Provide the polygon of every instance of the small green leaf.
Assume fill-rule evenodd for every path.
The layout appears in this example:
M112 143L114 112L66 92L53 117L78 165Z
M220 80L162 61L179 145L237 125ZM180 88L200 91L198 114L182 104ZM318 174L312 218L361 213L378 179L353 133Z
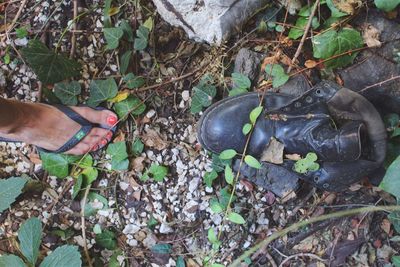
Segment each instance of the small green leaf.
M120 72L121 74L125 74L127 71L130 63L131 55L132 57L132 52L133 51L129 50L122 55L120 61L121 61L120 66Z
M111 168L114 170L118 170L122 171L127 169L129 165L126 143L122 141L110 144L105 152L111 156Z
M219 242L218 238L213 228L211 228L213 227L209 228L208 233L208 239L212 245L213 244L214 244Z
M81 87L78 81L72 81L70 82L66 82L56 83L54 86L54 93L57 97L63 103L61 104L67 105L74 106L78 104L77 96L81 93Z
M242 131L242 133L245 135L249 134L249 132L250 132L252 128L252 124L248 123L247 123L243 126Z
M392 256L392 263L394 266L395 267L400 267L400 256Z
M245 222L244 218L239 214L234 212L232 212L228 214L228 219L232 222L238 224L244 224Z
M9 208L10 206L16 199L21 193L23 188L27 181L27 179L20 177L10 177L12 178L5 179L1 179L0 182L0 213Z
M120 39L123 35L124 33L122 29L120 28L103 28L104 35L107 42L107 49L110 50L118 48Z
M386 12L389 12L393 10L400 4L400 0L374 0L374 2L377 7L378 8Z
M168 173L168 168L165 166L160 165L156 164L152 164L149 169L149 172L154 180L158 182L162 182L167 175Z
M65 245L62 246L57 248L48 256L43 260L39 267L61 267L82 266L82 263L80 254L77 246Z
M138 88L142 86L145 82L145 81L142 77L138 76L136 76L132 73L126 74L123 78L124 81L126 86L130 89Z
M240 73L232 73L232 77L233 83L235 88L245 89L249 89L251 86L251 82L249 78L247 76Z
M0 256L0 266L3 267L25 267L27 266L20 257L13 255L6 255L4 254Z
M142 141L138 138L136 138L132 145L132 147L131 151L134 156L140 156L144 149L144 145Z
M246 93L249 92L245 89L241 88L233 88L235 89L230 90L228 95L230 96L234 96Z
M263 107L261 106L259 106L255 108L250 112L249 119L250 117L250 121L253 125L257 122L256 121L262 112L263 111Z
M153 215L151 215L149 221L147 222L147 226L148 228L153 230L155 227L159 222L155 219Z
M220 190L220 203L223 208L223 209L227 209L230 201L230 199L232 203L236 200L236 196L233 195L231 200L231 193L229 188L228 186Z
M123 32L123 34L128 41L130 42L134 42L134 35L132 29L130 25L127 20L122 20L120 26L119 26L120 28Z
M20 27L22 28L16 28L16 30L15 30L17 38L21 39L26 37L28 36L28 32L26 28L24 27Z
M214 263L210 266L213 267L226 267L224 265L216 263Z
M134 115L138 115L142 114L145 110L146 109L146 105L138 98L132 95L129 95L126 99L114 104L114 109L117 114L120 118L124 119L130 114Z
M225 167L225 165L230 164L231 164L232 160L233 159L221 160L218 154L212 154L212 166L211 164L212 169L216 171L216 172L220 172L224 171Z
M34 39L29 41L28 46L21 50L23 58L30 66L38 77L38 78L44 85L51 84L62 81L68 78L76 76L80 74L81 65L75 61L56 53L49 49L41 42L38 40Z
M279 32L284 32L285 28L281 25L276 25L275 28L276 31Z
M101 226L99 224L95 224L94 228L93 226L93 231L97 236L97 234L101 234L102 232Z
M302 36L303 36L305 27L308 23L308 17L299 17L296 22L295 27L291 28L289 32L288 37L295 40ZM312 21L312 28L315 29L319 27L320 25L318 20L315 16Z
M397 198L400 199L400 181L399 177L400 171L400 156L398 156L391 164L387 170L385 175L382 181L379 186L381 188L387 192L393 195Z
M143 26L147 28L150 31L148 32L152 31L154 24L153 18L152 17L148 17L150 18L147 18L145 22L144 21Z
M261 167L261 165L259 161L252 156L250 155L246 155L244 159L245 163L251 167L258 169L262 168Z
M110 258L108 265L108 267L120 267L121 265L118 260L119 256L123 255L123 251L120 249L115 249L111 257Z
M115 250L113 249L117 248L117 243L116 238L114 233L106 229L100 234L96 235L95 239L97 244L100 245L100 246L110 250Z
M151 250L153 253L164 254L170 254L172 251L172 246L169 244L158 244L154 245L151 249Z
M42 225L40 220L36 217L32 217L24 222L21 226L18 232L18 238L20 242L20 249L25 258L34 266L37 260L39 252L39 249L42 237Z
M210 172L205 173L204 178L203 178L205 183L207 187L211 188L212 186L213 181L218 177L218 173L214 170L213 170Z
M76 178L75 183L73 187L73 190L72 199L75 199L78 195L79 194L82 187L83 180L83 176L81 175L80 175Z
M137 31L136 30L137 37L134 41L134 46L135 50L139 50L139 51L143 50L147 47L148 41L149 29L141 25L140 25Z
M186 267L186 264L183 257L181 256L180 255L177 259L176 263L176 267Z
M211 82L211 78L207 75L205 75L200 81L197 86L194 87L192 91L191 113L195 114L201 111L203 107L207 107L211 105L212 101L216 94L216 88L214 85L210 84Z
M278 64L268 64L266 67L265 72L266 70L267 77L272 76L273 87L275 88L280 86L286 83L289 79L289 75L286 74L283 68L283 67Z
M318 163L316 163L317 157L318 156L314 153L308 153L304 159L297 160L294 166L294 170L299 173L303 174L308 172L309 171L317 171L319 168L320 167Z
M230 166L228 165L226 165L225 168L225 179L228 184L232 185L234 180L234 175L232 170Z
M237 155L237 152L235 150L231 149L227 149L227 150L222 151L219 156L220 159L222 160L226 160L231 159Z
M248 257L244 259L244 262L248 265L250 265L252 262L251 258Z
M89 87L90 91L90 96L87 102L89 106L94 107L98 106L101 103L116 96L118 92L118 87L114 79L110 78L106 80L92 80Z
M212 198L210 201L210 209L215 213L219 213L223 211L223 207L222 206L218 201L216 198Z
M312 38L313 48L313 54L315 58L326 59L330 58L336 55L344 53L362 47L364 43L360 33L356 30L348 28L343 28L342 30L338 31L331 29L321 34L316 35ZM344 67L352 63L358 52L349 52L349 54L345 54L339 57L329 60L324 63L327 68L330 69Z
M44 169L49 172L50 175L56 176L59 178L63 178L69 175L69 164L73 163L80 159L80 157L79 156L75 156L60 154L50 153L44 152L40 152L40 154L43 166Z
M342 12L337 8L332 0L326 0L327 5L328 7L331 11L332 17L338 17L336 18L346 16L349 14Z

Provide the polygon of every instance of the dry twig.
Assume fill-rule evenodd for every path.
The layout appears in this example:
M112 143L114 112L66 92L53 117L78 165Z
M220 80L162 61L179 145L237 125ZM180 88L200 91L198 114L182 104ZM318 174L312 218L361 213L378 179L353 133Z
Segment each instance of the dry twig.
M86 202L90 189L90 184L86 189L81 203L81 226L84 249L84 253L89 267L93 267L91 259L89 253L87 245L86 233L85 220L85 206Z

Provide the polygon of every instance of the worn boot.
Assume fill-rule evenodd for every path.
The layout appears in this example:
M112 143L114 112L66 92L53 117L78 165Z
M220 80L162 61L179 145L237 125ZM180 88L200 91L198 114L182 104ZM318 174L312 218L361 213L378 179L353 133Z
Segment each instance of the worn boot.
M272 137L284 144L286 154L295 154L305 155L310 152L316 153L321 165L319 170L302 175L295 173L298 177L326 190L335 191L343 190L353 183L380 167L386 155L386 131L380 116L372 104L358 94L331 82L321 82L298 98L274 93L267 93L262 104L264 111L257 121L252 134L246 153L259 159ZM233 97L227 98L215 104L206 110L199 123L198 130L199 141L206 149L215 153L219 153L227 149L235 149L239 154L243 152L247 138L242 132L243 125L249 122L249 112L260 104L258 93L249 93ZM270 166L271 169L283 168L292 171L294 161L285 161L282 165Z

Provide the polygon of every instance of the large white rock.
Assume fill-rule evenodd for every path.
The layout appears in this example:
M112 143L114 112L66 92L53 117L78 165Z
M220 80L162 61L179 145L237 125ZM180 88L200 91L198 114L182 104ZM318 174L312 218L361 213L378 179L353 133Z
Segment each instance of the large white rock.
M269 0L153 0L159 13L165 21L175 26L180 26L185 30L189 37L197 41L204 41L209 43L218 45L228 37L235 30L240 29L241 25L258 9L264 6Z

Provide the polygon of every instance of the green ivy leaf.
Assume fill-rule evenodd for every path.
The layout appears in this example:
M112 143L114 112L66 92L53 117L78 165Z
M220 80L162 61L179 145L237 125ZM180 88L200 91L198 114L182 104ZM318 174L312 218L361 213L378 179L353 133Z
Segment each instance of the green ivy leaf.
M295 27L291 28L289 32L288 37L295 40L302 36L303 36L305 28L308 22L308 17L299 17L296 22ZM311 25L313 29L317 29L320 25L318 18L314 17L312 21Z
M154 245L151 249L151 250L153 253L164 254L170 254L172 251L172 246L169 244L158 244Z
M78 251L78 246L64 245L60 247L59 247L53 251L50 255L46 257L40 265L39 267L65 267L78 266L82 266L82 263L80 254Z
M121 266L118 260L118 256L123 255L123 251L120 249L115 249L111 257L110 258L108 265L108 267L119 267Z
M335 18L344 17L342 16L346 16L349 14L340 11L335 5L332 0L326 0L327 5L328 7L331 11L331 16Z
M125 170L128 168L129 164L126 143L122 141L110 144L109 145L106 151L106 153L110 155L111 157L111 168L114 170Z
M230 96L234 96L246 93L249 92L245 89L241 88L233 88L235 89L230 90L228 95Z
M104 36L107 42L107 49L110 50L118 48L120 39L123 35L124 33L122 29L120 28L103 28Z
M250 112L249 116L250 120L250 121L253 125L257 122L256 121L262 112L263 111L263 107L261 106L259 106L255 108Z
M26 28L24 27L20 27L22 28L16 28L16 30L15 30L17 38L21 39L26 37L28 36L28 32Z
M126 73L128 69L130 62L131 57L132 55L132 51L130 50L128 50L121 56L120 61L120 72L122 75Z
M140 156L144 149L144 145L142 141L138 138L136 138L132 145L132 147L131 151L134 156Z
M226 160L231 159L237 155L237 152L235 150L231 149L227 149L227 150L222 151L219 156L220 159L222 160Z
M282 66L278 64L268 64L265 69L265 71L267 75L267 77L272 76L273 87L275 88L280 86L286 83L289 79L289 75L286 74Z
M203 178L205 183L207 187L211 188L212 186L213 181L218 177L218 173L214 170L213 170L210 172L205 173L204 178Z
M208 240L209 240L211 244L215 244L219 242L218 238L213 228L211 226L208 231Z
M26 265L20 257L13 255L4 255L0 256L0 266L7 267L5 266L14 267L26 267Z
M123 32L123 34L128 41L130 42L134 42L134 35L131 27L127 20L122 20L120 26L119 26L120 28Z
M155 219L153 215L151 215L149 221L147 223L147 227L152 230L155 228L155 227L159 222Z
M212 101L216 94L216 88L214 85L210 84L211 80L211 78L207 75L205 75L199 83L198 85L193 88L192 93L191 111L193 114L197 113L201 111L203 107L207 107L211 105Z
M245 90L250 88L251 86L251 82L249 78L245 75L240 73L232 73L232 77L233 83L235 88L245 89Z
M215 213L219 213L223 211L223 207L222 206L216 198L212 198L210 201L210 209Z
M90 91L90 96L87 102L88 105L92 107L96 107L97 106L101 103L116 96L118 92L118 87L114 79L110 78L106 80L92 80L89 87Z
M320 167L318 163L316 163L317 159L317 155L314 153L308 153L304 159L301 159L297 161L296 162L294 165L294 170L299 173L303 174L308 172L309 171L317 171L319 168Z
M252 124L248 123L247 123L243 126L242 131L242 133L245 135L249 134L249 132L250 132L252 128Z
M117 243L115 235L113 232L106 229L100 234L96 235L95 239L97 244L104 248L111 250L115 250L113 249L117 248Z
M75 199L78 195L79 194L82 187L83 179L83 175L79 175L76 179L73 187L72 199Z
M15 202L16 198L21 194L23 188L27 181L27 179L20 177L10 177L12 178L5 179L1 179L0 182L0 213L9 208L12 203Z
M232 222L238 224L244 224L245 222L244 218L239 214L234 212L232 212L228 214L228 219Z
M139 51L143 50L147 47L148 41L149 29L141 25L140 25L137 31L136 30L137 37L134 41L134 46L135 50L139 50Z
M226 165L225 168L225 179L227 183L231 185L233 184L234 176L233 172L230 166L228 165Z
M397 198L400 199L400 181L399 177L400 171L400 156L398 156L391 164L387 170L385 175L382 181L379 186L381 188L387 192L393 195Z
M78 81L72 81L70 82L66 82L56 83L54 86L54 93L61 102L62 104L67 105L74 106L78 104L77 96L81 93L81 87Z
M313 46L313 54L315 58L326 59L330 58L336 55L359 48L363 47L363 40L359 32L353 29L345 28L339 31L336 31L332 29L325 32L321 34L314 36L312 40ZM352 63L358 52L352 52L351 55L346 54L337 58L332 59L324 63L328 69L337 68L346 66Z
M400 4L400 0L374 0L374 2L378 9L380 9L386 12L389 12L393 10Z
M400 256L392 256L392 263L394 266L395 267L400 267Z
M123 78L124 81L126 86L130 89L138 88L144 85L145 81L142 77L134 75L133 73L126 74Z
M224 265L216 263L214 263L210 266L213 267L226 267Z
M42 237L42 225L40 220L36 217L32 217L24 222L21 226L18 232L18 238L20 242L20 249L25 258L34 266L37 260L39 252L39 249Z
M168 173L168 168L165 166L160 165L156 164L152 164L149 169L149 172L154 180L158 182L162 182L167 175Z
M44 169L49 172L50 175L56 176L59 178L63 178L69 175L69 164L73 163L80 159L81 158L80 156L76 156L60 154L50 153L44 152L40 152L40 154L43 166Z
M118 116L119 117L123 119L127 119L126 118L129 114L138 115L142 114L145 110L146 109L146 105L138 98L132 95L130 95L124 100L114 104L114 109Z
M225 167L225 165L230 164L231 164L232 160L233 159L221 160L218 154L212 154L212 163L211 167L217 172L221 172L224 171Z
M24 59L30 66L43 84L51 84L62 81L69 78L79 75L81 67L81 65L75 61L61 55L55 53L47 48L43 43L38 40L34 39L29 41L28 46L20 50Z
M180 255L177 259L176 263L176 267L186 267L186 265L183 257L181 256Z
M251 167L258 169L262 168L261 167L261 165L259 161L252 156L250 155L246 155L244 159L245 163Z

